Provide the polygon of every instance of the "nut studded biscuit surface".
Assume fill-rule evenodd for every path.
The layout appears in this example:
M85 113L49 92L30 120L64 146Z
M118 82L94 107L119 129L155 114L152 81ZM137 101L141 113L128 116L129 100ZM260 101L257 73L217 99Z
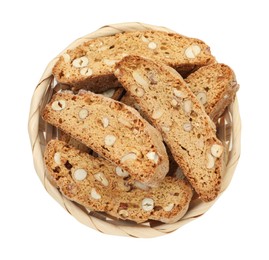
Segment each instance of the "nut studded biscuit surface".
M115 74L119 81L135 100L143 112L156 128L160 130L165 141L169 147L174 158L181 168L191 184L202 200L207 201L213 200L218 194L220 190L222 165L222 158L223 146L216 136L215 127L202 106L181 77L176 75L169 70L166 66L144 58L136 56L128 56L117 64Z
M200 68L195 72L189 75L185 80L188 86L196 96L200 102L205 108L205 110L212 120L216 121L221 115L224 111L227 106L232 102L239 87L236 81L236 78L234 73L230 67L224 64L216 63Z
M60 131L59 134L58 139L66 142L70 145L82 151L89 152L89 153L92 151L88 147L64 132ZM125 91L122 87L117 87L119 88L108 89L108 90L101 93L99 93L103 95L106 97L111 98L117 100L119 100ZM68 90L65 90L65 86L58 86L58 91L61 92L68 92L72 93L72 91Z
M203 41L196 39L187 37L173 33L169 33L158 31L136 31L134 32L120 33L113 36L102 37L88 41L77 47L69 50L61 56L53 69L53 73L58 82L71 85L76 89L85 88L90 90L99 92L108 88L117 86L117 81L113 74L114 69L114 65L124 57L128 55L141 55L166 64L171 66L184 75L198 68L215 62L215 58L211 55L209 47Z
M160 133L145 120L142 118L136 110L121 103L97 94L91 92L87 92L76 95L69 93L59 93L55 94L50 102L43 111L43 119L49 123L59 128L84 144L105 158L129 172L133 179L141 182L150 186L156 185L167 174L169 166L167 154Z
M195 94L197 98L204 107L206 112L214 122L218 119L224 111L227 106L234 100L235 95L239 88L239 86L236 81L235 75L231 68L224 64L217 63L206 66L199 68L196 72L192 73L185 79L184 79L191 91ZM133 107L140 112L141 115L143 115L143 111L141 111L139 106L135 100L131 96L127 91L121 99L121 102ZM170 67L166 67L173 73L174 72L177 78L178 73Z
M189 185L183 181L172 177L166 177L157 188L149 188L146 190L142 190L136 187L133 182L128 182L129 176L127 172L105 160L101 158L96 158L89 155L69 146L64 142L56 140L51 140L46 147L45 154L45 163L49 174L59 188L63 195L72 200L92 210L106 212L111 215L121 219L127 219L140 223L149 220L158 220L167 223L172 223L177 221L184 215L188 208L192 195L192 191Z
M224 64L217 63L199 68L198 70L192 73L185 79L184 79L190 89L195 95L196 97L204 107L206 112L214 122L218 119L224 111L227 106L234 100L235 95L239 88L239 86L236 81L235 75L231 68ZM133 107L140 112L141 115L143 115L143 111L141 111L139 106L133 97L127 91L121 99L121 102L129 106ZM167 67L173 74L174 72L177 78L178 73L170 67Z

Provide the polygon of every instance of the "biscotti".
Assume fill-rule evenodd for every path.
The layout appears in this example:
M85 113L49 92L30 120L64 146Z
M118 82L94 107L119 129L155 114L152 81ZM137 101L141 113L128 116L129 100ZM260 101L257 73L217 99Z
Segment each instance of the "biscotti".
M224 111L227 106L233 101L236 93L240 86L237 83L235 75L231 68L224 64L215 63L217 64L214 64L199 68L197 71L189 75L185 80L188 86L191 90L196 96L205 108L205 110L212 120L215 121L219 118Z
M239 88L239 86L236 81L235 75L231 68L228 65L216 63L211 65L205 66L200 68L195 72L189 75L185 80L185 81L190 89L196 96L197 98L204 107L206 112L214 122L218 119L224 111L227 106L233 101L236 93ZM121 99L121 102L133 107L137 110L143 115L143 111L140 111L139 106L127 91ZM171 68L170 67L171 72L175 72L176 77L178 73Z
M166 143L169 147L174 158L181 168L191 184L202 200L206 201L210 201L216 198L220 190L221 179L223 146L216 136L215 126L196 97L188 87L180 75L176 75L169 70L167 66L138 56L126 56L122 61L117 64L115 74L119 81L135 100L143 113L161 133Z
M50 176L59 188L62 194L71 200L77 202L85 207L95 211L102 211L118 218L131 220L140 223L149 220L158 220L167 223L172 223L177 221L184 215L188 208L192 195L192 191L189 185L185 181L170 177L166 177L157 188L150 188L146 190L142 190L138 188L132 183L128 183L128 174L120 168L101 158L96 158L89 155L69 146L65 143L57 140L51 140L46 147L44 156L47 169Z
M113 74L115 63L119 61L124 57L128 55L139 55L153 59L171 66L183 75L187 75L198 68L215 62L215 58L210 54L210 49L203 41L173 33L169 33L158 31L134 31L136 32L120 33L112 36L102 37L88 41L77 47L69 50L60 57L53 69L53 73L57 81L66 84L71 85L76 89L84 88L96 92L100 92L119 85Z
M134 179L150 186L156 185L167 174L169 166L167 154L160 133L144 119L140 115L136 110L121 103L105 97L102 95L98 95L91 92L84 92L77 95L63 92L55 94L49 104L47 104L43 111L43 119L49 123L57 127L81 142L103 157L126 170Z

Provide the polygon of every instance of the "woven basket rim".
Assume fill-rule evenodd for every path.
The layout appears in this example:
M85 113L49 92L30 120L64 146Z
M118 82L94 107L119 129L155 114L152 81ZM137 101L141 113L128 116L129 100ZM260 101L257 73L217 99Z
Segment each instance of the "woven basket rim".
M231 128L231 141L232 145L231 149L227 155L227 161L225 175L222 184L221 192L217 199L208 203L200 202L194 202L187 212L184 217L174 224L161 224L154 226L150 226L146 224L128 225L124 224L124 221L114 222L110 222L101 218L97 215L90 215L78 205L65 197L51 184L46 175L45 167L43 159L44 143L40 129L40 112L42 108L48 101L46 95L50 89L54 79L52 74L52 70L60 55L68 49L74 48L84 42L99 37L111 35L122 32L150 30L156 30L168 32L175 32L167 28L141 23L121 23L104 26L92 33L86 35L76 40L68 46L48 64L33 94L30 109L28 124L28 129L32 150L35 170L47 192L69 213L75 217L80 222L87 226L103 233L123 236L136 237L157 237L174 231L194 219L204 214L216 201L228 186L232 178L240 156L241 136L241 123L237 98L226 110L226 117L223 117L223 123L230 120Z

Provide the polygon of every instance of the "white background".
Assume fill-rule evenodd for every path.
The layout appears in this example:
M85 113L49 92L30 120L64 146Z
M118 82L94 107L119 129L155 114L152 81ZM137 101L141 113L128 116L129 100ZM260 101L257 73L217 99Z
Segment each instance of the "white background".
M268 8L265 1L208 1L170 1L123 1L117 0L77 1L14 1L0 1L0 36L1 95L0 104L1 140L0 197L1 201L0 214L0 259L92 259L96 258L129 259L247 259L269 259L268 245L269 221L268 207L269 173L268 166L269 156L268 149L269 145L268 138L269 73ZM230 186L213 207L203 216L168 235L152 239L138 239L105 235L82 225L60 207L46 192L38 178L33 167L31 149L27 131L27 123L31 97L36 86L47 64L64 48L76 39L107 24L135 21L164 26L188 36L200 38L210 45L212 52L220 61L228 64L234 69L241 87L238 95L242 120L242 147L241 158Z

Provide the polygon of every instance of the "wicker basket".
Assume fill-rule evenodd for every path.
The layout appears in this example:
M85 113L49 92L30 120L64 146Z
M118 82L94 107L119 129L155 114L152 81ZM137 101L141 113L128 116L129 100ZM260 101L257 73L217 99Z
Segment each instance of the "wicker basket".
M111 218L105 214L96 213L87 211L86 209L64 197L55 186L51 183L47 177L43 159L43 154L45 146L52 138L57 138L58 130L45 122L40 118L40 113L51 97L53 92L52 88L55 84L54 78L52 74L52 69L61 54L49 63L34 92L31 104L29 119L29 132L32 148L35 169L42 183L49 194L69 213L82 223L103 233L123 236L140 237L154 237L166 234L171 232L203 214L214 204L216 200L208 203L204 203L198 199L194 199L191 203L188 211L182 219L173 224L164 224L154 221L147 222L142 224L137 224L127 221L122 221ZM218 131L218 136L224 144L226 149L225 158L226 168L223 177L221 195L227 187L231 180L240 155L240 117L238 107L237 99L232 103L218 121L217 129ZM96 31L77 40L65 49L73 48L90 39L111 35L126 31L148 30L149 29L169 32L173 32L166 28L138 23L124 23L105 26Z

